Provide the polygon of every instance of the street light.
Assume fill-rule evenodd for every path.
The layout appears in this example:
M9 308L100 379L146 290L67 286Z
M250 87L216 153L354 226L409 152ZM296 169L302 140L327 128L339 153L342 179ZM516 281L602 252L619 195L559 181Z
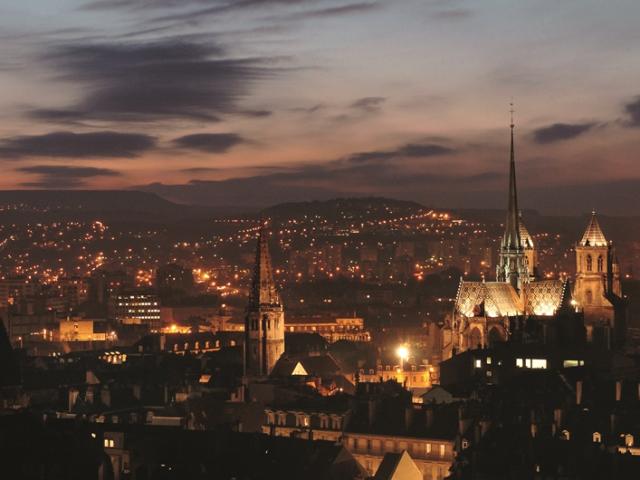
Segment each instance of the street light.
M396 353L400 359L400 364L402 372L404 369L404 361L408 360L409 356L409 352L408 348L404 345L402 345L397 348Z

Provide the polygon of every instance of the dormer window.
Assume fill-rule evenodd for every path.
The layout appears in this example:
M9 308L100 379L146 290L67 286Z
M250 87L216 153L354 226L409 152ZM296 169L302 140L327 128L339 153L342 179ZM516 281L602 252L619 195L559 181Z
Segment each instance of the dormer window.
M600 432L594 432L592 438L594 443L601 443L602 441L602 437Z
M625 434L624 436L624 440L625 446L630 447L632 447L634 444L634 436L630 434Z
M564 440L569 441L571 436L569 431L567 430L562 430L561 434L561 438Z

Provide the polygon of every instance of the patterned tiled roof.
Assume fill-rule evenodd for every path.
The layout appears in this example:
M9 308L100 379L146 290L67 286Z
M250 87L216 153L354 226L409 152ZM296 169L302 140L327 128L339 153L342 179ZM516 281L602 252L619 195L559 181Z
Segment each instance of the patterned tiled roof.
M526 312L529 314L544 316L553 316L562 304L566 290L566 282L561 280L544 280L529 283L524 286L524 296L526 303Z
M488 317L507 316L514 316L519 314L522 310L519 297L515 289L511 284L502 282L493 282L461 281L456 300L456 311L461 314L469 317L474 316L474 310L480 308L484 308L484 312Z
M503 282L493 282L461 281L457 294L455 306L457 313L469 317L477 315L484 310L484 314L489 317L524 315L523 301L527 304L526 313L531 315L548 316L554 315L563 303L564 298L567 293L566 282L559 280L544 280L525 284L521 296L511 284Z
M590 221L582 238L579 245L586 246L607 246L607 241L597 219L595 211L592 214Z

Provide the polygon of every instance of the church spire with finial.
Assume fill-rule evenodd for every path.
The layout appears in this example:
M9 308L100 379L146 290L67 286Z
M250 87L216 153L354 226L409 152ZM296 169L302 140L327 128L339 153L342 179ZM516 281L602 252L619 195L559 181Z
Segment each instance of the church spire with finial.
M505 229L501 243L499 262L497 268L497 280L512 284L516 288L521 288L523 283L527 281L528 277L525 255L520 233L515 164L514 130L515 126L513 116L514 112L513 105L513 101L510 104L510 147L508 201Z
M284 309L274 282L271 259L268 246L268 235L266 222L262 222L259 231L253 277L250 291L245 320L245 375L252 376L264 376L270 374L274 366L284 351Z
M516 249L521 248L522 243L520 238L519 219L515 166L514 130L515 125L513 116L514 112L513 105L513 101L510 104L510 155L509 178L508 207L504 233L502 245L511 249Z

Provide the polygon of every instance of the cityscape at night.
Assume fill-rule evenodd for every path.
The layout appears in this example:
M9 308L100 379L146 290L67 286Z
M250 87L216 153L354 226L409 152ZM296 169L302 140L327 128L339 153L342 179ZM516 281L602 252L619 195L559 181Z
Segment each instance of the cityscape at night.
M447 0L0 0L0 240L0 477L14 480L246 480L297 479L364 480L639 479L640 469L640 170L636 159L640 127L639 3L633 1Z

